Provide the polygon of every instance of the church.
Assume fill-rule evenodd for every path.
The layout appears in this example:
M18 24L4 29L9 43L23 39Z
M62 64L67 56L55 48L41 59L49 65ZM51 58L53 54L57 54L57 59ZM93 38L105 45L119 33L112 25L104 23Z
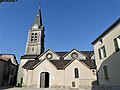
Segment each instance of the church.
M28 36L26 46L25 55L21 56L21 57L18 74L17 83L22 84L22 87L42 88L78 88L81 86L90 86L96 83L97 82L96 71L96 67L94 53L93 51L81 51L77 50L74 48L70 51L57 52L50 49L49 49L45 51L44 44L45 33L44 32L45 29L43 24L42 22L42 18L41 14L40 7L39 7L32 26L31 27L28 32Z

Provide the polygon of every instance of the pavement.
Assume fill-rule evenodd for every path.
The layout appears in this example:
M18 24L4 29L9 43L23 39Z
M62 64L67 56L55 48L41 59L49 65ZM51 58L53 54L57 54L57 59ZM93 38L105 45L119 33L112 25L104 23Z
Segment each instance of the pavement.
M86 87L72 88L24 88L10 87L5 87L7 88L3 87L5 88L0 88L0 90L120 90L120 87L107 87L101 86L87 87L86 85Z

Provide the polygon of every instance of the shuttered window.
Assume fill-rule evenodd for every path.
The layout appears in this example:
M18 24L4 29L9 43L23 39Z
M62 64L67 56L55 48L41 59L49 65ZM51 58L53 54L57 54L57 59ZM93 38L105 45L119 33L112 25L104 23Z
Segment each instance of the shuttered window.
M120 50L120 36L118 36L118 37L114 39L114 43L115 49L117 52Z
M108 70L107 66L105 66L103 67L104 73L104 75L105 79L109 79Z
M99 49L98 50L100 60L101 59L106 57L107 56L106 53L105 46L103 46Z
M99 58L102 59L101 52L99 48L98 50L99 54Z

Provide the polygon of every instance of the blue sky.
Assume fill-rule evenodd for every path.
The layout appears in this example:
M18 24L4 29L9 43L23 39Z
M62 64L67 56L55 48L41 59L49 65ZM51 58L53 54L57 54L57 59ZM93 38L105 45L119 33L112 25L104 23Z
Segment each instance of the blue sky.
M12 3L8 3L6 2L0 3L0 53L6 53L15 54L19 62L19 60L21 55L24 55L27 38L27 33L32 24L38 8L39 2L40 1L41 3L42 20L45 28L45 51L49 48L54 51L68 51L74 48L78 49L79 50L93 50L93 48L91 44L92 41L97 37L106 29L116 20L119 18L120 14L120 0L18 0L17 2Z

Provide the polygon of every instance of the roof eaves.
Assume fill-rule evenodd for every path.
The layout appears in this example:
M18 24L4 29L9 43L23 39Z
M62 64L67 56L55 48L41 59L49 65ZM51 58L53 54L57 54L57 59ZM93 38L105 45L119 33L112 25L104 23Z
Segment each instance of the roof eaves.
M78 60L78 61L88 68L90 69L90 67L86 64L80 60Z
M49 61L57 70L57 67L50 61L52 60L46 60Z
M38 60L40 61L35 65L34 64L33 69L34 69L41 63L46 59L42 60Z
M94 40L91 44L95 44L98 40L108 33L108 32L112 30L112 28L120 22L120 18L118 18L115 22L102 33L98 38Z
M64 69L72 63L76 58L72 60L66 65L65 65Z

